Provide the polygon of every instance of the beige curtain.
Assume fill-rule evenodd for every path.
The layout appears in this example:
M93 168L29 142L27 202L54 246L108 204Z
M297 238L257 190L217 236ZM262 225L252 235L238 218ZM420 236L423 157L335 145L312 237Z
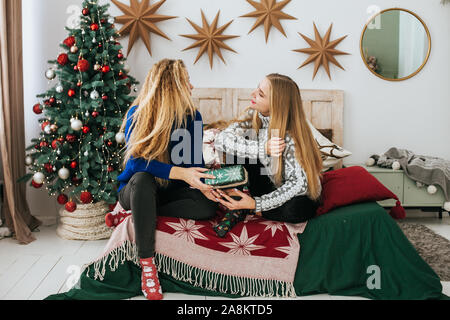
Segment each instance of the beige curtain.
M27 244L35 240L32 231L42 223L31 215L26 199L26 185L22 183L16 183L17 179L25 174L24 108L23 95L22 36L22 0L0 0L0 153L3 166L4 188L4 202L2 210L4 214L6 224L14 234L18 242L22 244Z

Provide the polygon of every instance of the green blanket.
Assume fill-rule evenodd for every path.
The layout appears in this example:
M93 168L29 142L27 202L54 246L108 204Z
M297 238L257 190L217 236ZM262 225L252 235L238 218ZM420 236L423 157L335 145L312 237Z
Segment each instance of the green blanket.
M297 296L325 293L333 295L366 297L372 299L449 299L441 293L442 289L439 277L420 256L393 219L377 203L371 202L343 207L311 220L308 224L304 233L299 236L301 250L294 283ZM111 299L124 299L141 295L140 282L140 268L131 262L126 262L113 272L107 270L103 281L93 280L93 270L86 271L81 275L79 283L67 293L48 296L46 300L74 299L78 300ZM160 280L164 292L174 292L198 295L236 297L230 294L226 295L195 287L160 273Z

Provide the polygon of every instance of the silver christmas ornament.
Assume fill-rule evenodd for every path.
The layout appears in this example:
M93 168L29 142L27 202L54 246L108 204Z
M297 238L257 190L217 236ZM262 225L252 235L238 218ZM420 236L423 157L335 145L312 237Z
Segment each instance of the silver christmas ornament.
M64 91L64 87L62 85L58 85L56 88L56 92L59 93L65 92Z
M120 132L116 134L115 138L117 143L122 144L125 142L125 134L122 132Z
M87 150L84 154L85 157L88 157L89 156L89 152Z
M33 181L38 184L42 184L43 183L45 179L45 175L43 173L39 172L38 172L33 175Z
M56 74L54 70L52 69L50 69L46 71L45 75L48 80L53 80L56 76Z
M30 166L33 162L33 160L31 156L27 156L25 159L25 162L27 166Z
M51 127L52 126L48 125L46 127L45 125L44 132L47 134L51 134L52 130L51 132Z
M96 100L99 99L100 96L98 91L95 90L91 92L90 97L92 100Z
M79 49L76 45L75 45L71 47L70 50L71 53L77 53Z
M108 17L108 23L113 24L114 24L115 20L115 18L114 17L110 17L109 19Z
M58 176L63 180L67 180L69 178L70 174L69 170L63 167L64 168L61 168L58 172Z
M80 131L82 129L83 125L83 124L80 120L76 119L71 123L71 128L75 131Z

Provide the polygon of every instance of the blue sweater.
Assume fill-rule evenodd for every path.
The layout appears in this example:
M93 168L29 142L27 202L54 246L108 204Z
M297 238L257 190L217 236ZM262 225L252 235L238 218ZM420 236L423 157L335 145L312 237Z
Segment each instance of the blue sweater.
M131 157L127 163L123 172L118 177L120 184L118 192L124 187L135 173L140 172L146 172L151 174L156 177L169 180L171 170L174 166L185 167L205 167L202 150L203 142L203 122L200 112L196 111L195 120L188 114L185 128L182 123L180 129L187 129L187 131L182 130L178 131L173 124L171 135L171 139L168 148L170 162L169 164L154 160L149 162L142 158L137 158ZM127 115L127 121L125 131L126 143L128 143L130 135L132 131L131 125L133 120L133 116L138 106L134 106L129 111ZM178 158L182 161L172 161L172 151ZM184 181L176 181L176 183L187 186ZM184 151L188 150L186 157L184 157ZM188 131L190 136L186 135Z

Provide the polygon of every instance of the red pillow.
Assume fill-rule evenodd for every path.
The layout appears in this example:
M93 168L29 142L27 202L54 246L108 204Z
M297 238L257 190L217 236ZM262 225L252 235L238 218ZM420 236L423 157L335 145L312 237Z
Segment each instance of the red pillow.
M322 199L320 207L317 210L317 216L324 214L336 208L356 203L375 201L380 201L388 199L397 199L396 206L391 209L390 214L394 219L401 219L405 218L406 214L397 196L389 190L363 167L359 166L355 166L327 172L323 174L322 185Z

